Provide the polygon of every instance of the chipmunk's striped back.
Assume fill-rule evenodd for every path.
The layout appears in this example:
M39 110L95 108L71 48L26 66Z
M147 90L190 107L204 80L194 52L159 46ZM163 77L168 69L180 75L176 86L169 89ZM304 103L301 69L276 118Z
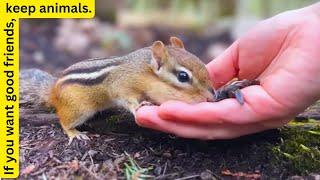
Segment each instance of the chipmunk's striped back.
M64 71L58 81L57 84L63 85L76 83L77 84L90 86L91 85L95 85L101 83L108 75L112 70L127 62L132 62L133 59L139 61L147 60L150 61L151 57L151 49L148 47L133 52L125 56L120 57L108 58L96 58L83 61L77 63L71 66Z

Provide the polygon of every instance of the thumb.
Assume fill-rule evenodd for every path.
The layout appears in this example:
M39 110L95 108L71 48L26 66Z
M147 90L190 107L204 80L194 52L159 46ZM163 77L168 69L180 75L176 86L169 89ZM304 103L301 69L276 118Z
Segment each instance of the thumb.
M237 76L240 79L255 79L259 77L259 76L282 51L282 47L285 47L286 42L289 32L291 32L292 26L287 25L283 25L276 20L272 19L267 20L263 21L258 24L250 30L243 36L232 44L227 50L207 65L208 70L212 81L215 88L218 88L225 84Z
M207 68L212 82L215 88L218 88L224 85L228 82L234 78L238 76L239 67L238 66L238 45L237 41L234 43L225 51L219 56L206 65Z

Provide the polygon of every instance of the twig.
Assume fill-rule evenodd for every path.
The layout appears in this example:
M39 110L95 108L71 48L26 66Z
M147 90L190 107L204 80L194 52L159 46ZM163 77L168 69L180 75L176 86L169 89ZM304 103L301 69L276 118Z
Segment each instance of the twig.
M35 172L30 174L30 175L35 176L41 174L48 169L45 167Z
M53 156L52 159L53 161L59 164L62 164L62 161L61 161L57 158Z
M166 161L162 175L163 177L165 175L167 167L167 161Z
M178 173L174 172L176 173L164 174L166 175L161 175L155 178L155 180L162 179L164 179L171 176L178 175Z

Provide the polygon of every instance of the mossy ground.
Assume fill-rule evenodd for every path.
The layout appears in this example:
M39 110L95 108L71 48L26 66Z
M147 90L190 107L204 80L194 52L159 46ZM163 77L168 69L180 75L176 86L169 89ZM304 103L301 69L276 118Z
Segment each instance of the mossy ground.
M275 168L286 169L291 173L295 173L301 175L306 175L312 172L320 172L320 122L312 120L306 120L305 122L301 122L293 121L287 126L280 129L280 142L273 144L269 144L267 147L271 149L272 164L274 164Z

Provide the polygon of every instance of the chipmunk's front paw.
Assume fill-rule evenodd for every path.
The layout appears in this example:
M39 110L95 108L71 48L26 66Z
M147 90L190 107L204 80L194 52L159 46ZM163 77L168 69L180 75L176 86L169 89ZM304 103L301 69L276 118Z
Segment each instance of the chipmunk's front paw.
M154 104L148 101L143 101L140 103L138 108L142 107L143 106L153 106Z
M144 106L153 106L154 104L148 101L143 101L135 108L135 112L136 111L140 108Z
M69 146L72 142L74 138L75 138L79 140L90 140L90 139L86 134L86 132L81 132L75 129L70 130L66 131L67 136L68 134L69 140L68 144Z
M220 101L224 99L231 98L236 98L236 99L242 106L244 103L244 98L242 93L240 90L243 88L253 85L258 85L260 84L259 80L245 80L247 79L239 81L234 81L222 87L216 91L216 101Z

